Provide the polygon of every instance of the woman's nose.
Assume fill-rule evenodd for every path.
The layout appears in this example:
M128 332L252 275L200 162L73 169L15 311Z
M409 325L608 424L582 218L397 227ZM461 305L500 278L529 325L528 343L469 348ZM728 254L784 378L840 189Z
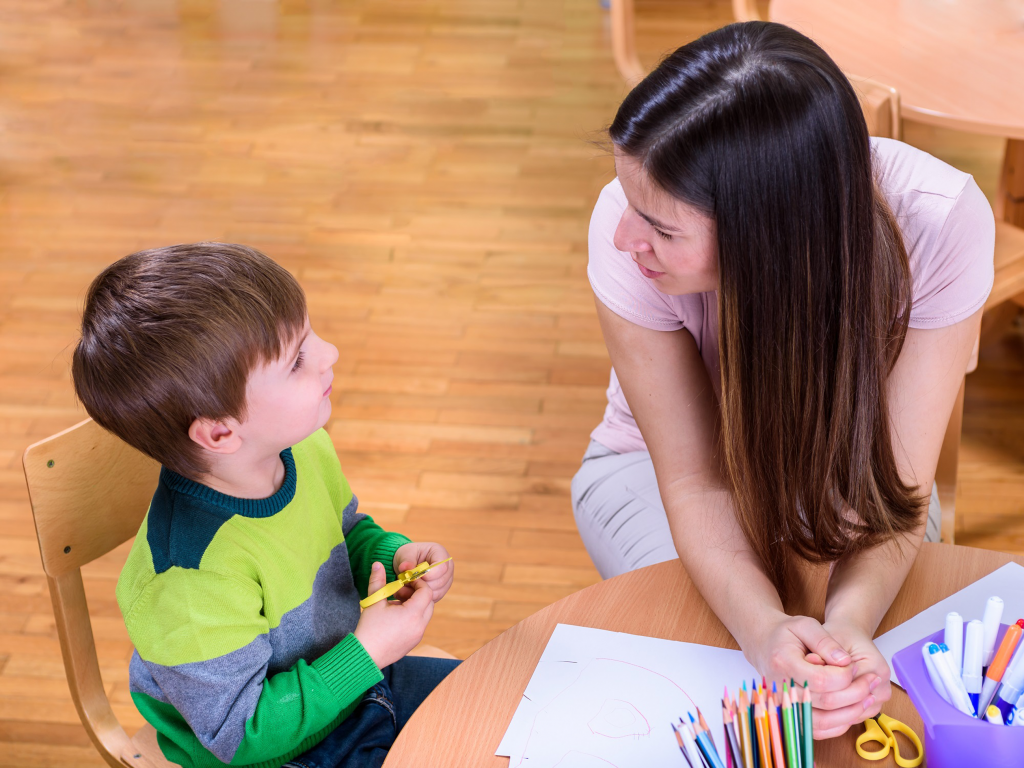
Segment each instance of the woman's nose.
M623 212L613 237L613 244L618 250L626 252L643 252L652 250L651 246L639 224L643 220L628 208Z

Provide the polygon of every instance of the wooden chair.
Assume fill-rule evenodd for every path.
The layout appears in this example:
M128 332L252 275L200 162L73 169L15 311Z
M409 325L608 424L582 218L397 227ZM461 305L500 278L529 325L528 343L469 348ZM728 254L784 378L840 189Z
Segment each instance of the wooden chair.
M620 74L630 87L642 80L646 73L637 56L635 37L635 11L634 0L611 0L610 8L612 49L615 62ZM755 0L732 0L733 11L737 21L761 20Z
M172 768L157 745L156 731L148 724L130 738L114 716L102 683L81 571L82 566L104 555L136 534L146 513L158 481L159 465L88 419L68 429L26 448L23 461L43 567L47 577L69 689L83 726L103 759L114 768ZM455 656L423 644L409 654L450 658Z
M83 726L103 759L112 767L139 766L146 768L168 768L173 765L165 759L157 745L155 730L147 724L133 737L128 736L114 715L102 683L81 572L82 567L135 536L146 513L158 479L159 465L106 431L89 419L25 449L23 461L43 566L47 579L69 688Z

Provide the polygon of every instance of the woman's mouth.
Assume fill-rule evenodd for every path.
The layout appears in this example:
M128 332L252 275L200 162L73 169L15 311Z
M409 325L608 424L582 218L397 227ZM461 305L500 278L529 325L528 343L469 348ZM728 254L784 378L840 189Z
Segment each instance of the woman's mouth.
M666 272L661 272L649 269L641 264L635 258L634 260L642 274L646 277L650 279L655 279L663 276Z

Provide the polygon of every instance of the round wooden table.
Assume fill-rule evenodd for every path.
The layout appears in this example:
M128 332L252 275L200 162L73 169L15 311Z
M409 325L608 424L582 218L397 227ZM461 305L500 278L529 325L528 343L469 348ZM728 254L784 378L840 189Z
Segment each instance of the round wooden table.
M789 0L772 0L769 9L770 19L793 27L819 43L845 72L873 79L899 90L903 118L969 132L1008 137L996 215L1024 227L1024 7L1019 0Z
M736 644L690 581L678 560L635 571L588 587L545 608L500 635L471 656L432 693L401 732L384 765L391 768L508 767L508 758L493 756L555 626L564 623L737 649ZM1012 560L1024 565L1024 557L949 545L925 544L903 587L878 630L883 632ZM802 575L802 586L787 607L790 612L821 617L826 573L820 568L807 568ZM842 737L817 743L816 762L819 768L866 765L855 753L853 743L861 728L854 728ZM894 695L884 710L922 733L922 724L905 693L894 686Z

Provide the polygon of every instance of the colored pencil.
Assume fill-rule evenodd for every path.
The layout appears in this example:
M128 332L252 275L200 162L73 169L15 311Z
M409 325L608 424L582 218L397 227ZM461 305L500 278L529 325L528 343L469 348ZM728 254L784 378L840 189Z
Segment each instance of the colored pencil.
M731 707L723 705L723 715L724 737L727 753L731 755L732 763L736 768L743 768L743 758L737 737L733 715Z
M684 746L684 742L677 728L674 723L671 725L680 750L687 764L692 768L700 768L700 766L693 766Z
M795 753L794 755L796 768L802 768L802 740L801 717L802 709L799 704L797 698L797 691L795 687L790 685L788 689L790 705L790 712L792 720L792 727L794 738ZM784 686L784 693L788 690Z
M743 688L738 693L737 711L739 716L739 733L741 740L741 748L743 752L743 764L744 768L756 768L754 760L755 753L753 743L751 739L751 722L750 711L744 682Z
M765 705L761 700L759 692L755 694L754 717L762 768L773 768L771 753L770 738L767 728L767 720L768 718Z
M768 702L766 715L771 742L773 761L776 768L785 768L786 765L783 750L784 750L780 727L776 713L777 709L773 694L768 694Z
M681 734L689 760L693 768L704 768L707 764L696 742L691 728L680 718L680 725L677 731Z
M787 768L800 768L797 748L796 735L794 730L794 726L792 704L785 683L783 684L782 705L783 727L788 759Z
M697 711L697 718L701 727L707 734L711 742L712 746L714 746L717 752L717 746L710 729L703 715L698 707L695 707Z
M688 713L695 736L696 741L706 759L713 768L725 768L720 756L710 737L710 732L696 719L692 713Z
M803 697L802 706L804 728L802 758L803 756L803 768L814 768L813 736L811 696L809 690L807 682L805 681L803 692Z

